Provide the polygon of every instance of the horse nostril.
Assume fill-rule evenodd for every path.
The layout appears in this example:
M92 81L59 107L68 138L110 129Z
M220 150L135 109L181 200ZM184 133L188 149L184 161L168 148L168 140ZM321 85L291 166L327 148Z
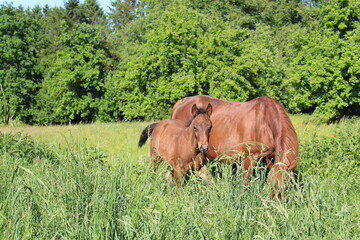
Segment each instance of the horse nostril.
M209 148L208 146L205 148L201 146L200 148L200 152L204 154L208 152Z

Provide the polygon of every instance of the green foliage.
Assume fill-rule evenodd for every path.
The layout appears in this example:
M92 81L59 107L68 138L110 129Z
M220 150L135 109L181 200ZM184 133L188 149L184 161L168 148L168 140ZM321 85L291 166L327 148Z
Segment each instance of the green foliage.
M61 123L85 121L89 121L93 120L99 106L100 100L104 93L104 82L107 72L106 70L110 64L110 59L106 56L107 50L101 37L101 30L97 27L86 24L78 24L76 28L71 30L63 24L63 32L59 43L64 50L58 52L57 59L45 77L43 84L38 96L38 102L36 114L36 121L40 123Z
M272 44L270 28L259 26L259 30L253 33L246 29L236 29L232 27L216 15L205 14L188 7L169 4L163 12L156 11L148 13L147 20L141 44L136 54L129 56L129 60L124 62L123 69L117 76L123 114L126 120L141 119L159 119L167 117L172 106L177 100L186 96L197 94L207 94L228 100L243 101L261 95L267 95L280 98L282 74L280 69L276 67L277 61L271 50ZM266 39L262 39L265 35Z
M110 23L112 31L115 32L125 28L126 26L137 18L139 13L140 2L136 0L116 0L111 3L109 18L110 16Z
M331 31L340 35L340 37L344 37L348 32L352 31L357 28L359 23L360 18L359 20L360 5L358 1L354 0L325 0L322 4L321 13L321 17L323 17L322 22L325 28L331 30Z
M84 16L84 22L91 25L102 25L106 24L105 21L105 15L102 8L100 6L96 0L85 0L83 4L81 5Z
M119 73L118 82L118 87L121 94L124 115L127 120L139 118L163 118L168 115L169 106L178 99L184 96L193 94L201 91L201 82L195 78L197 55L200 51L197 47L203 42L202 30L197 19L202 17L197 12L181 7L173 7L170 11L162 12L149 13L148 17L150 23L146 24L146 29L143 38L144 44L140 45L140 50L137 55L131 57L124 67L127 70L123 73ZM183 18L177 18L180 14Z
M21 160L21 164L28 165L26 164L31 164L36 160L40 160L40 161L44 159L49 160L54 162L57 161L55 157L53 152L49 148L49 147L44 144L39 143L35 141L30 137L26 135L22 134L6 134L0 133L0 154L5 157L9 157L14 158Z
M322 15L322 22L316 26L317 31L307 36L306 42L293 61L294 73L292 77L292 81L297 91L293 100L293 105L297 105L297 111L303 111L309 109L314 109L316 114L323 115L330 119L341 117L346 113L351 114L353 109L358 108L360 102L359 79L359 59L360 47L359 43L360 39L359 29L360 25L358 14L360 11L360 4L356 1L329 1L324 7Z
M360 7L358 0L332 0L316 1L288 0L275 1L263 0L155 0L140 1L134 0L115 0L106 14L95 0L69 0L64 3L64 7L23 9L4 4L0 8L0 54L0 115L6 124L14 120L37 124L102 121L163 119L168 117L173 104L179 99L189 95L206 94L229 100L244 101L263 95L269 96L281 101L290 112L313 112L330 120L349 115L360 115L360 93L359 85L360 27L359 19Z
M41 79L41 73L38 67L39 52L44 43L41 37L43 33L40 25L38 21L39 16L29 11L21 9L17 9L9 5L1 5L0 8L0 96L0 111L1 121L7 125L12 119L18 119L24 121L28 119L31 114L29 110L34 102L34 97Z
M119 91L118 87L115 84L117 75L115 75L109 74L105 81L104 87L105 91L104 96L101 98L99 106L98 113L96 117L97 120L104 122L115 122L119 120L124 118L123 115L123 107L121 103L122 101Z

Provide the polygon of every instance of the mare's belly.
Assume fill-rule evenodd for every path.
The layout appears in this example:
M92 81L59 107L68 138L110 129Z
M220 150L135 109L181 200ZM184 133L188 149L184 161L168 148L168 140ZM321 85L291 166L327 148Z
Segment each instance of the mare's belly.
M228 161L236 161L249 156L250 155L260 154L268 150L269 148L274 147L274 141L272 133L268 126L259 124L253 121L251 122L238 119L235 121L229 117L225 117L213 122L213 128L210 134L210 140L209 138L210 149L206 156L211 160L212 160L220 156L219 160Z

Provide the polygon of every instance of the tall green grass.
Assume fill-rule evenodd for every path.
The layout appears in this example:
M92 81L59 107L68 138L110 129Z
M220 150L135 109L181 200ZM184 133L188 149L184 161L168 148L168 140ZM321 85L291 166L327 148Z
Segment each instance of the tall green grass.
M329 127L335 132L319 134L320 130L309 132L298 128L301 156L298 167L299 178L288 191L284 201L276 201L271 199L264 166L259 166L248 187L242 184L240 174L234 175L230 166L216 163L209 164L214 173L215 183L210 185L194 175L185 181L180 191L166 181L164 175L167 170L166 164L162 164L156 169L151 169L147 149L140 150L130 149L128 154L116 153L111 156L95 145L88 145L85 140L69 139L65 143L50 144L22 134L0 134L0 239L360 239L360 196L359 192L360 140L360 124L358 120L349 120ZM118 144L128 145L129 139L127 135ZM136 144L138 134L129 141ZM133 124L136 131L144 125ZM127 124L128 131L133 132L132 125ZM317 123L319 128L323 128L323 124Z

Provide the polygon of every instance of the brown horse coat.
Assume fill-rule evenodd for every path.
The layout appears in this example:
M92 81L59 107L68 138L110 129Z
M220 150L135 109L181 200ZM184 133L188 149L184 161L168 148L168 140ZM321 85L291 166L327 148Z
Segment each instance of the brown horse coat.
M151 133L150 154L155 164L159 158L165 161L174 168L174 177L177 184L180 185L180 178L182 174L187 174L190 169L197 170L201 167L205 159L204 155L209 149L208 143L211 126L210 116L212 111L212 106L208 103L206 110L198 109L194 103L192 109L188 109L191 122L188 126L185 121L175 119L171 120L163 120L156 124Z
M298 142L295 130L284 108L280 103L273 99L268 97L261 97L245 102L237 102L227 101L204 95L198 95L184 98L180 100L174 105L171 118L176 119L187 120L191 118L188 112L190 107L194 104L200 107L205 106L210 103L213 107L213 112L211 119L213 125L209 141L210 148L207 157L212 160L220 156L226 156L220 159L227 162L243 161L244 165L244 169L248 171L248 180L252 174L252 167L256 165L256 160L262 157L266 159L268 166L272 171L268 178L277 187L284 181L280 170L292 171L296 166L298 158Z

